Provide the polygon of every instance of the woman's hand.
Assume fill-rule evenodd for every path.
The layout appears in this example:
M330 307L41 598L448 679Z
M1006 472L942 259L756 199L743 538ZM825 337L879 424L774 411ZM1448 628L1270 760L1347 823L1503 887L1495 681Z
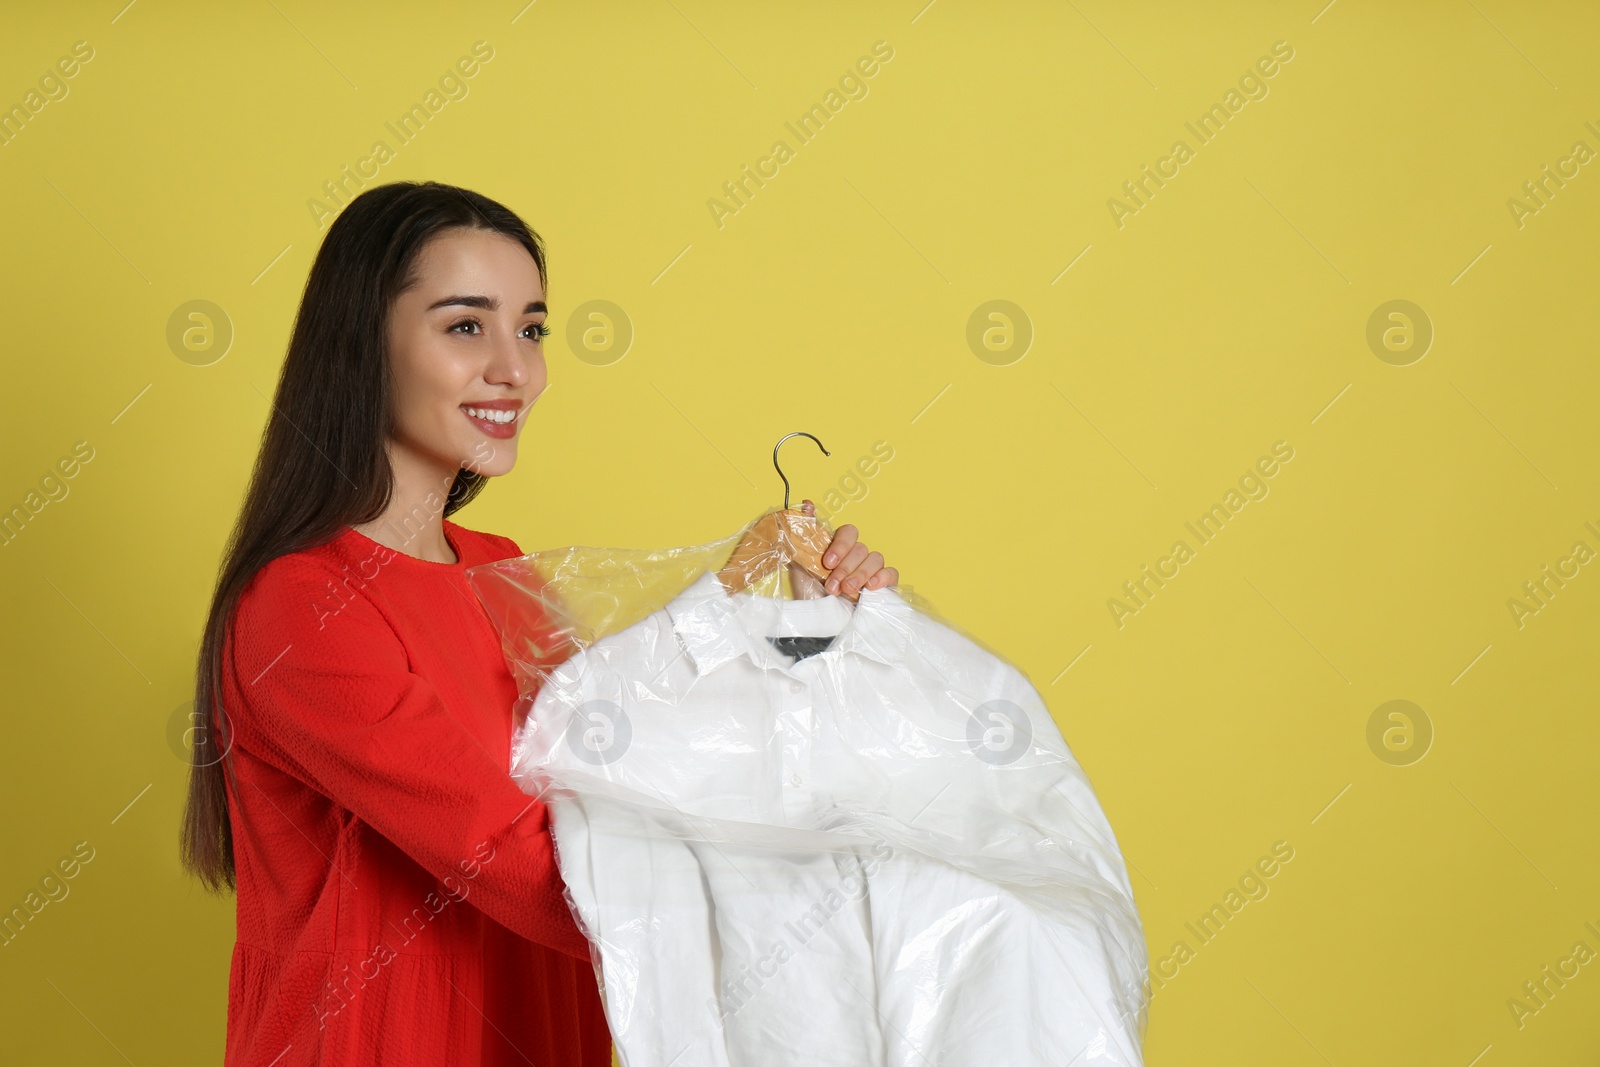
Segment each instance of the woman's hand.
M825 585L827 593L834 595L854 593L862 589L879 589L898 583L898 573L895 568L884 566L884 560L880 553L870 550L858 540L858 531L854 525L846 524L837 529L822 561L830 573ZM815 515L815 506L809 499L802 502L802 511L808 515Z

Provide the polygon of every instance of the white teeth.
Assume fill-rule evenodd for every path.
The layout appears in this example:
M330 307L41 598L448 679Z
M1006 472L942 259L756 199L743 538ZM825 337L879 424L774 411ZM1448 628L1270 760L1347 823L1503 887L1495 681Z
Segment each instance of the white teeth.
M517 412L508 410L504 411L492 409L482 409L471 407L464 407L465 411L471 416L499 424L511 423L517 417Z

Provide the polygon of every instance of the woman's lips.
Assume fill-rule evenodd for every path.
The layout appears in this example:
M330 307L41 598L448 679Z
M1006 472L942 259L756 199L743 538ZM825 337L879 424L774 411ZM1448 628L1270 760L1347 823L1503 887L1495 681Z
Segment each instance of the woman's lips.
M517 431L517 421L516 417L505 423L492 422L472 415L462 408L462 414L485 435L497 439L508 439L514 437Z

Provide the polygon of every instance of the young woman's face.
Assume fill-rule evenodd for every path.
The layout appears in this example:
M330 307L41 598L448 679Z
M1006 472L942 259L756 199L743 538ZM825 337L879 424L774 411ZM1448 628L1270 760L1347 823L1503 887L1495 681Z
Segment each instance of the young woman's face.
M417 283L397 298L389 320L388 341L394 381L395 443L417 458L438 465L441 475L451 477L462 466L489 477L506 474L515 465L518 439L529 408L546 386L548 376L541 342L547 311L543 286L534 260L520 243L503 235L475 229L456 229L436 234L419 253L416 268Z

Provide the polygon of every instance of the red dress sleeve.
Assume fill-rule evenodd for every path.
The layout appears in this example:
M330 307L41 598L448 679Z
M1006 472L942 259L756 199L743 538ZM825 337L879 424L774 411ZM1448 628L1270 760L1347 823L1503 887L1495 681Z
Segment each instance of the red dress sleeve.
M449 710L432 683L411 671L405 646L374 605L364 597L353 597L336 619L319 629L306 605L322 597L332 569L284 557L267 566L277 572L265 582L266 567L241 598L229 637L231 666L245 706L228 708L236 744L317 790L364 821L438 878L471 876L471 901L483 912L520 936L590 962L590 945L573 921L554 857L546 807L517 788L508 771Z

